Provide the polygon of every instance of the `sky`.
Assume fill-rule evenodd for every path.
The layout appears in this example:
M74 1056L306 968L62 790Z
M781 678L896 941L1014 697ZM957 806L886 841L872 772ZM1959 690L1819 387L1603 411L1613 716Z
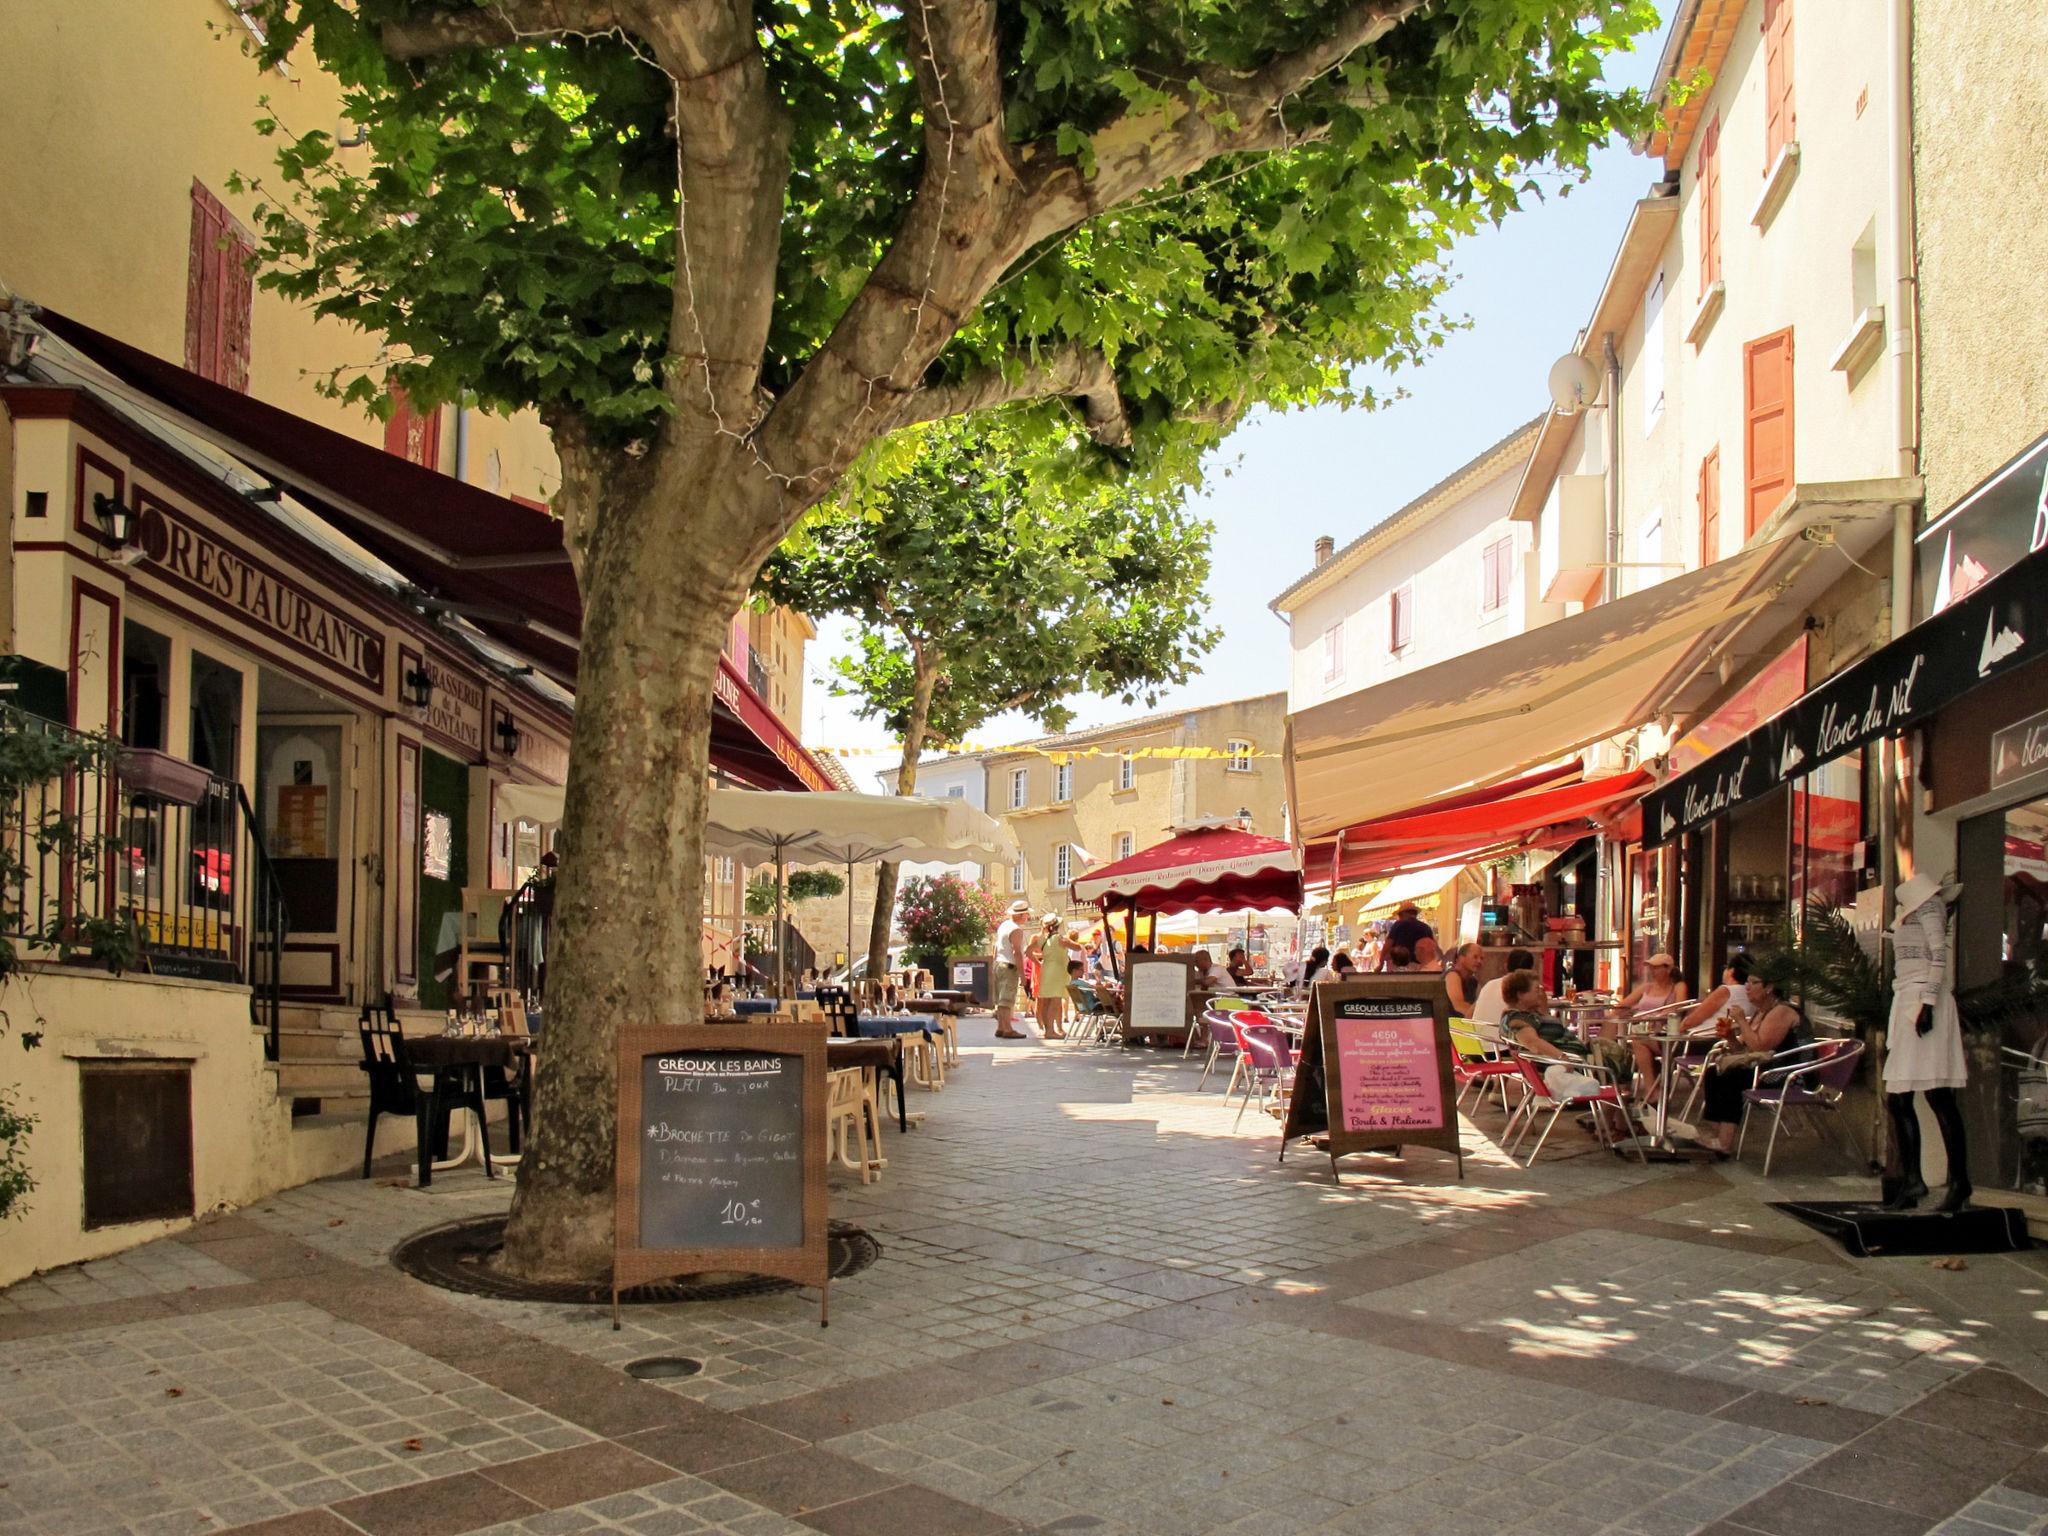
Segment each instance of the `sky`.
M1379 394L1404 392L1370 412L1325 406L1284 413L1255 412L1215 452L1195 508L1214 525L1209 607L1224 636L1191 681L1164 692L1155 707L1084 695L1071 700L1077 729L1146 713L1285 690L1289 649L1286 627L1266 605L1311 566L1314 539L1328 533L1340 548L1547 406L1546 374L1590 315L1633 203L1645 195L1662 168L1621 144L1596 156L1591 178L1560 198L1555 175L1544 179L1549 196L1466 240L1451 258L1457 280L1442 308L1472 322L1418 367L1365 377ZM813 747L880 748L892 745L887 731L856 713L856 701L831 694L832 658L852 650L856 628L844 619L826 618L807 653L802 738ZM1609 79L1621 85L1648 85L1662 36L1654 33L1609 64ZM976 734L979 741L1000 744L1043 734L1022 717L1003 717ZM893 754L875 753L846 760L858 782L894 763Z

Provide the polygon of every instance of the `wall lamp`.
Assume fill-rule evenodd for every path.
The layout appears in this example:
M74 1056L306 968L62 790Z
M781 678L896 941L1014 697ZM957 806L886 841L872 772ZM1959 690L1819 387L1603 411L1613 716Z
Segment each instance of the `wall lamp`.
M91 506L104 538L116 550L125 549L133 541L139 519L137 512L114 497L102 492L95 492Z
M522 739L522 735L511 715L502 715L494 722L494 732L502 752L508 756L515 755Z
M402 701L422 711L430 706L433 692L433 683L430 675L423 665L408 670L403 674L401 682Z

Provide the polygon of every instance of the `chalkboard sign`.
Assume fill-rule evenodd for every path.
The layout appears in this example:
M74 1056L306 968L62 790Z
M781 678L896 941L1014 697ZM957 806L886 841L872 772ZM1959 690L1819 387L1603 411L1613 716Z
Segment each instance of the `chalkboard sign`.
M1137 954L1129 956L1124 991L1123 1033L1126 1039L1142 1035L1183 1035L1191 1026L1191 997L1193 989L1193 960L1185 957Z
M614 1304L620 1291L651 1280L710 1271L737 1271L785 1278L824 1289L829 1273L826 1233L825 1041L822 1025L735 1025L620 1028L618 1044L619 1101L615 1217Z
M1353 1153L1396 1150L1404 1146L1432 1147L1453 1153L1462 1179L1462 1152L1453 1086L1448 997L1441 975L1394 973L1314 986L1294 1091L1290 1097L1281 1155L1292 1140L1308 1136L1324 1138L1335 1178L1337 1157Z

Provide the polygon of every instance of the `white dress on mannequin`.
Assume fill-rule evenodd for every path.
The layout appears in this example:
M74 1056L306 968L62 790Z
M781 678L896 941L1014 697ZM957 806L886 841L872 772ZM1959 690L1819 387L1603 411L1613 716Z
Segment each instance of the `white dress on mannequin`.
M1886 1043L1883 1087L1888 1094L1964 1087L1967 1075L1959 1017L1948 976L1949 954L1947 913L1938 884L1923 875L1902 882L1899 889L1900 910L1889 933L1894 953L1894 985ZM1935 1024L1925 1036L1916 1031L1921 1007L1932 1004Z

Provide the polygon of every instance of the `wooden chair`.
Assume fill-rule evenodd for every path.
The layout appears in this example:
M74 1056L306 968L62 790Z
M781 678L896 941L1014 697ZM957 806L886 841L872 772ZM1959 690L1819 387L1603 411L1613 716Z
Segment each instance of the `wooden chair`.
M858 1066L829 1071L827 1101L828 1157L836 1157L843 1167L859 1170L863 1184L872 1182L881 1162L877 1121L872 1094L866 1083L866 1074ZM849 1153L848 1136L860 1153L857 1159ZM870 1137L873 1141L872 1157L870 1153Z

